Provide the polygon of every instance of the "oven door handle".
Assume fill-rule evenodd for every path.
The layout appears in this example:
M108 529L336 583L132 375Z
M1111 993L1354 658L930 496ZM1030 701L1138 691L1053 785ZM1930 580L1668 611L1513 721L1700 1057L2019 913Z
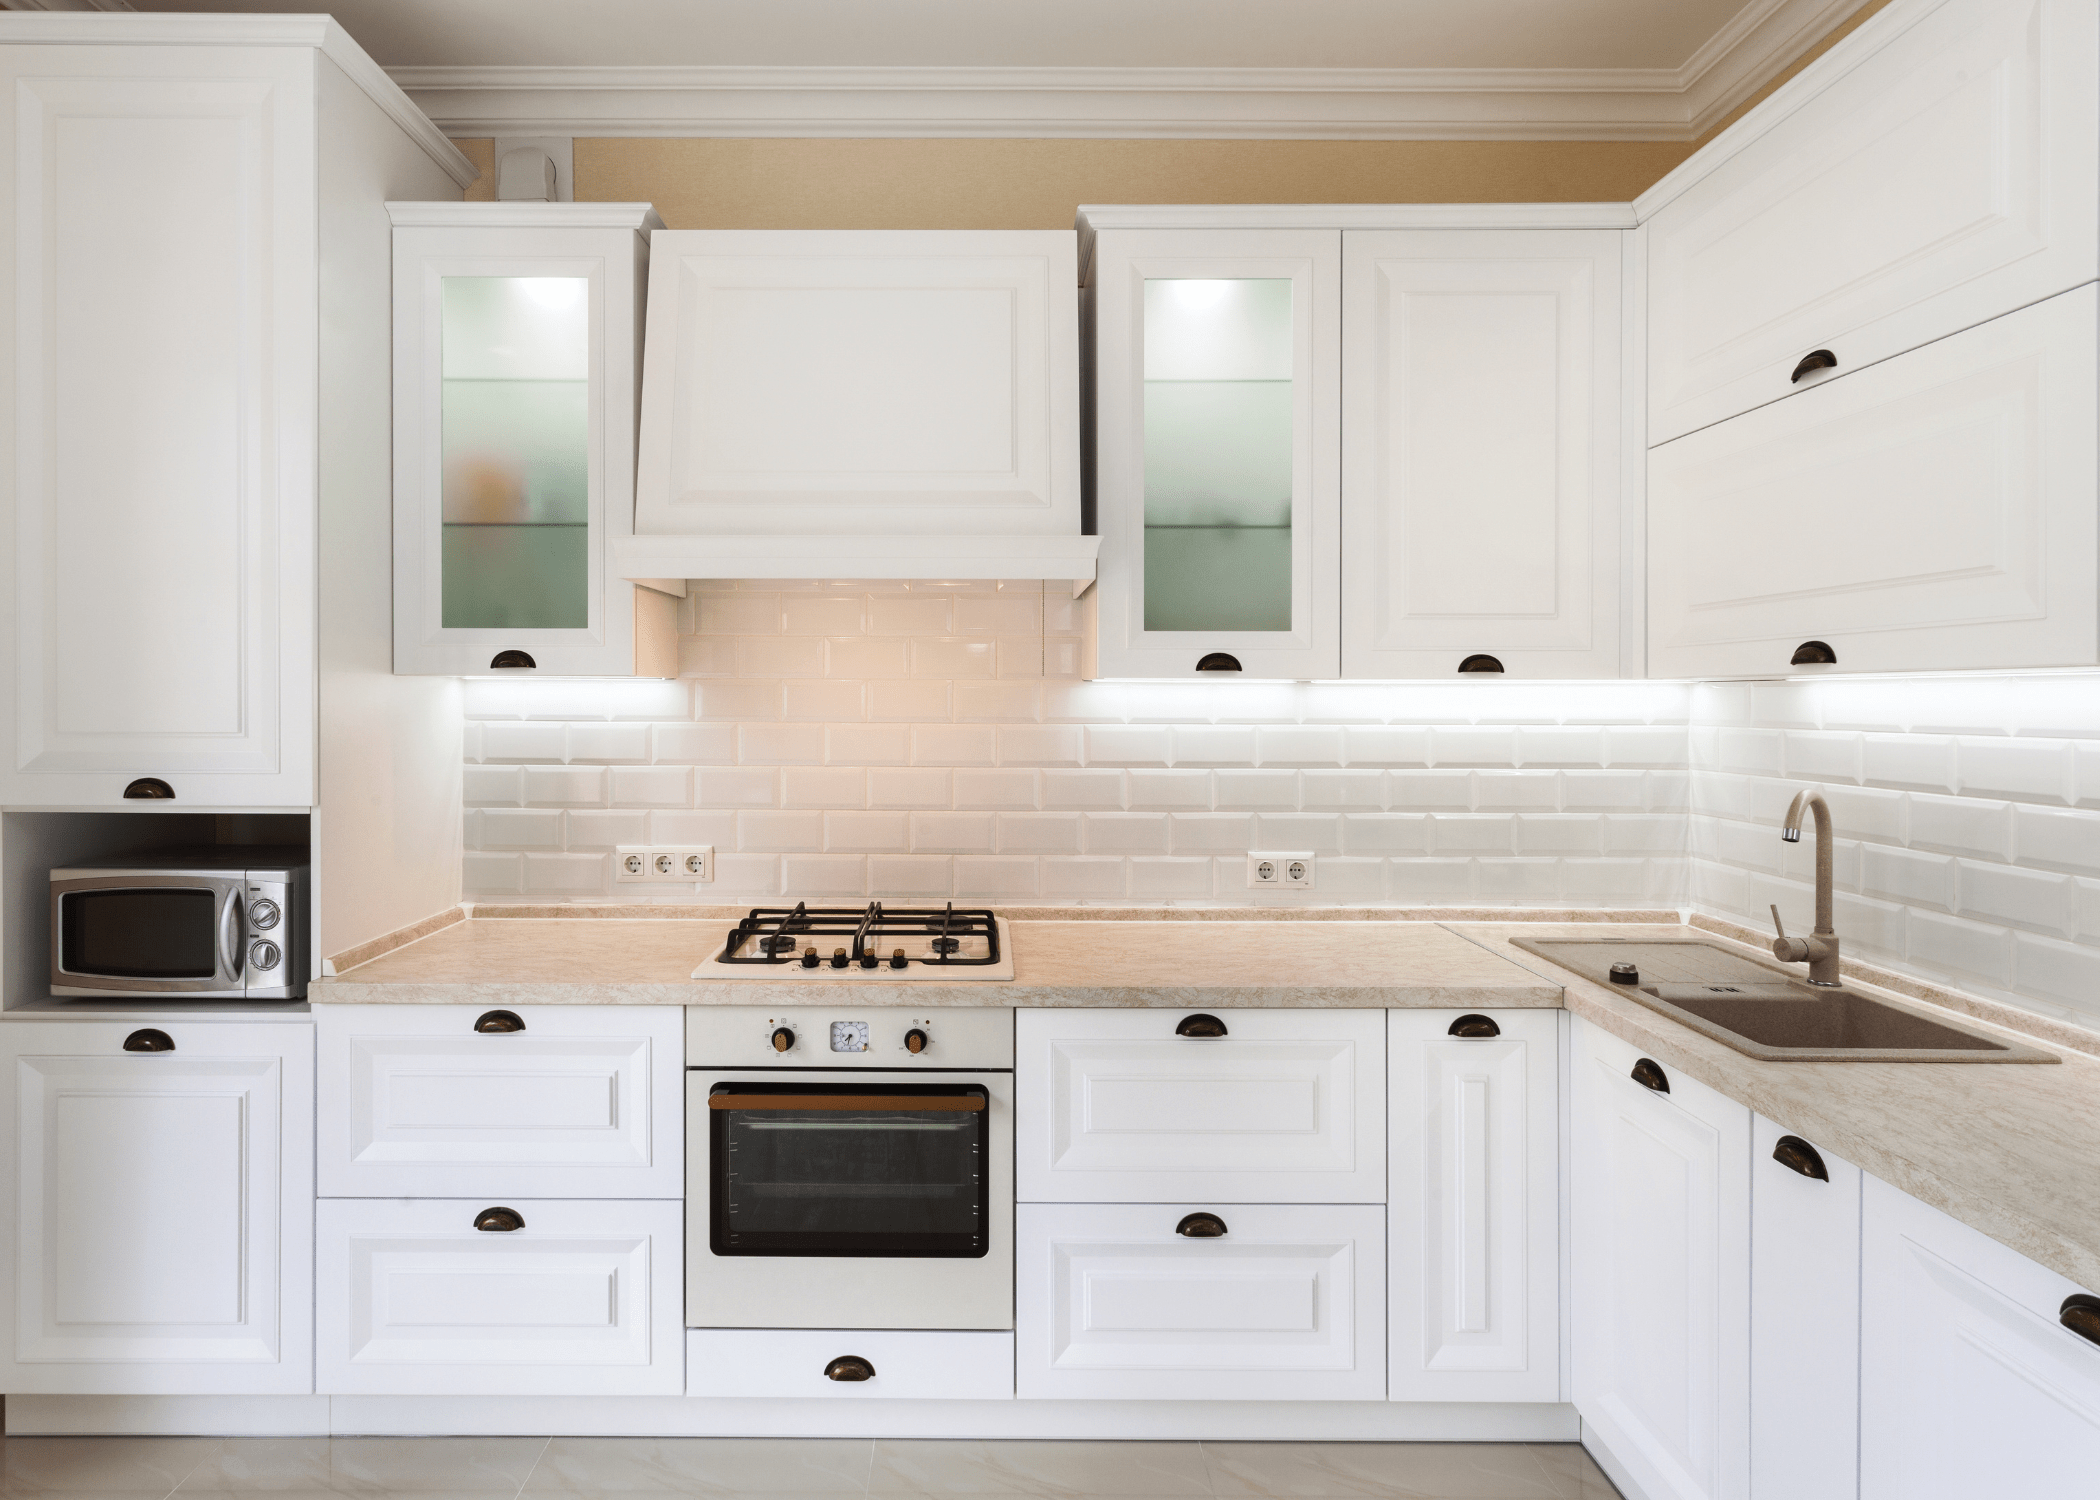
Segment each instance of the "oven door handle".
M245 932L244 906L242 892L236 889L229 892L220 914L218 938L220 968L232 981L244 982Z
M842 1094L781 1095L768 1094L711 1094L708 1099L709 1110L792 1110L985 1112L988 1100L980 1096L885 1096Z

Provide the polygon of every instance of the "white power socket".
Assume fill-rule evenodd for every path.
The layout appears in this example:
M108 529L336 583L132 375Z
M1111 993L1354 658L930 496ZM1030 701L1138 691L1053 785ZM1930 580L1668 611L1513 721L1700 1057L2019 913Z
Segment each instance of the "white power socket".
M1315 855L1309 851L1284 851L1280 852L1249 852L1247 882L1251 888L1290 889L1313 889L1315 884Z
M713 846L619 846L616 851L616 883L675 884L712 881L713 876Z

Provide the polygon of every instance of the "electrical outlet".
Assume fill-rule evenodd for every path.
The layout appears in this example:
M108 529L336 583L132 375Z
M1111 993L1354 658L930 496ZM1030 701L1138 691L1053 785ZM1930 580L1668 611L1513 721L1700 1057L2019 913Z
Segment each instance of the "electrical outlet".
M616 850L616 883L676 884L711 881L713 877L713 846L619 846Z
M1313 889L1315 882L1315 855L1309 851L1284 851L1280 852L1249 852L1247 882L1250 887L1260 889Z

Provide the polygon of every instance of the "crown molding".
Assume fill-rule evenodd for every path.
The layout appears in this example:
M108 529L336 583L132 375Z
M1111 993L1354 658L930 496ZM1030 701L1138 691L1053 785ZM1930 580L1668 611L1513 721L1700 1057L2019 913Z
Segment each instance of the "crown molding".
M647 235L666 227L652 206L648 203L499 201L455 202L431 201L390 201L385 205L395 228L625 228Z
M1861 0L1754 0L1681 67L1665 69L1465 69L1193 68L527 67L415 66L389 70L394 80L445 131L452 136L802 137L1284 139L1449 139L1690 140L1703 133L1857 7Z

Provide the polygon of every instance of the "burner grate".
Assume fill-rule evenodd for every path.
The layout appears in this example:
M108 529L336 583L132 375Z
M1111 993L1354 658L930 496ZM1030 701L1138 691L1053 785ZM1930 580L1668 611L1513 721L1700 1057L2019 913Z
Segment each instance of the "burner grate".
M861 908L810 908L799 902L792 908L754 908L733 928L717 961L724 964L818 967L903 968L914 964L938 967L995 967L1001 960L998 926L991 909L956 910L951 902L943 908L886 908L879 900Z

